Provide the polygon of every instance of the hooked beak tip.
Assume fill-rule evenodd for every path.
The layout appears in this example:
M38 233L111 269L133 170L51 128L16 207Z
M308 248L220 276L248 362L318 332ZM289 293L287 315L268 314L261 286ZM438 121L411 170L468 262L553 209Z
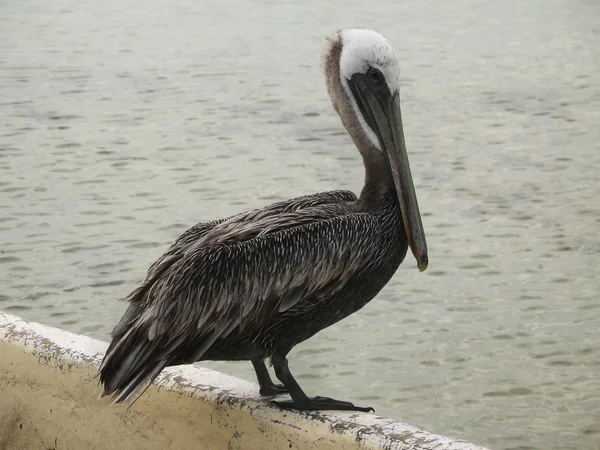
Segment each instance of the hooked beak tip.
M425 255L417 260L417 265L420 271L421 272L422 272L426 270L428 266L428 256L426 255Z

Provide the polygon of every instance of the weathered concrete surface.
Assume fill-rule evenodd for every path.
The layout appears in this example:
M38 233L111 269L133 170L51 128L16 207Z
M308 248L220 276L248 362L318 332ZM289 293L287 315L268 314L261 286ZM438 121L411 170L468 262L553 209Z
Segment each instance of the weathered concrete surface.
M110 407L110 399L97 400L99 389L95 374L107 344L99 341L28 321L0 312L0 449L193 449L268 449L296 449L483 450L475 445L432 434L409 425L371 414L355 413L307 413L282 411L269 405L267 400L260 398L256 385L210 370L194 366L182 366L167 369L133 407L121 406Z

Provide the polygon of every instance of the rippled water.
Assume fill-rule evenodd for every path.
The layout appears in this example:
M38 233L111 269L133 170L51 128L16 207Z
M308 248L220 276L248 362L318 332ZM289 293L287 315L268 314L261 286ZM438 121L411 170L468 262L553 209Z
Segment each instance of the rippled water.
M149 4L127 0L99 2L5 0L0 5L0 308L24 317L105 340L126 306L122 300L136 285L151 262L189 225L306 193L341 188L360 190L363 172L359 157L328 103L318 60L324 35L344 26L363 25L377 29L395 43L403 68L403 112L413 172L430 248L430 268L421 275L410 258L376 299L360 312L296 348L289 359L307 392L347 399L376 407L378 413L500 449L600 449L600 174L600 5L594 1L410 1L376 5L361 1L266 2L165 0ZM206 364L254 381L253 371L248 363Z

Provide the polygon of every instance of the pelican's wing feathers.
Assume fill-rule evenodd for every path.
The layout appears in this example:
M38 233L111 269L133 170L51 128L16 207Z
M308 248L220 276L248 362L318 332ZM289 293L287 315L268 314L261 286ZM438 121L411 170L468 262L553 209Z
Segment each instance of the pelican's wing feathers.
M297 208L289 207L279 208L275 214L265 214L264 210L252 211L218 223L211 228L197 233L198 238L179 246L179 250L168 255L130 299L132 304L113 333L113 339L100 370L106 393L117 392L116 401L127 401L149 380L154 379L163 368L182 356L180 351L184 342L187 349L192 341L195 347L181 362L192 362L199 359L215 342L234 332L240 334L266 326L279 315L292 313L295 308L312 308L321 300L337 292L360 270L370 262L380 244L379 225L370 215L352 212L347 200Z

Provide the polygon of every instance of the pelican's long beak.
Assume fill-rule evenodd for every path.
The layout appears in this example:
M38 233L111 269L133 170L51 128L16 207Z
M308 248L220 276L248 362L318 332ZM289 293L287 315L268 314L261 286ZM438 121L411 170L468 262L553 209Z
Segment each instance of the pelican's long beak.
M424 271L428 265L427 245L410 168L403 130L400 105L399 92L391 93L386 83L376 83L367 76L362 74L355 74L349 82L366 122L373 130L377 136L382 150L387 156L389 166L399 199L403 221L410 247L420 270Z

